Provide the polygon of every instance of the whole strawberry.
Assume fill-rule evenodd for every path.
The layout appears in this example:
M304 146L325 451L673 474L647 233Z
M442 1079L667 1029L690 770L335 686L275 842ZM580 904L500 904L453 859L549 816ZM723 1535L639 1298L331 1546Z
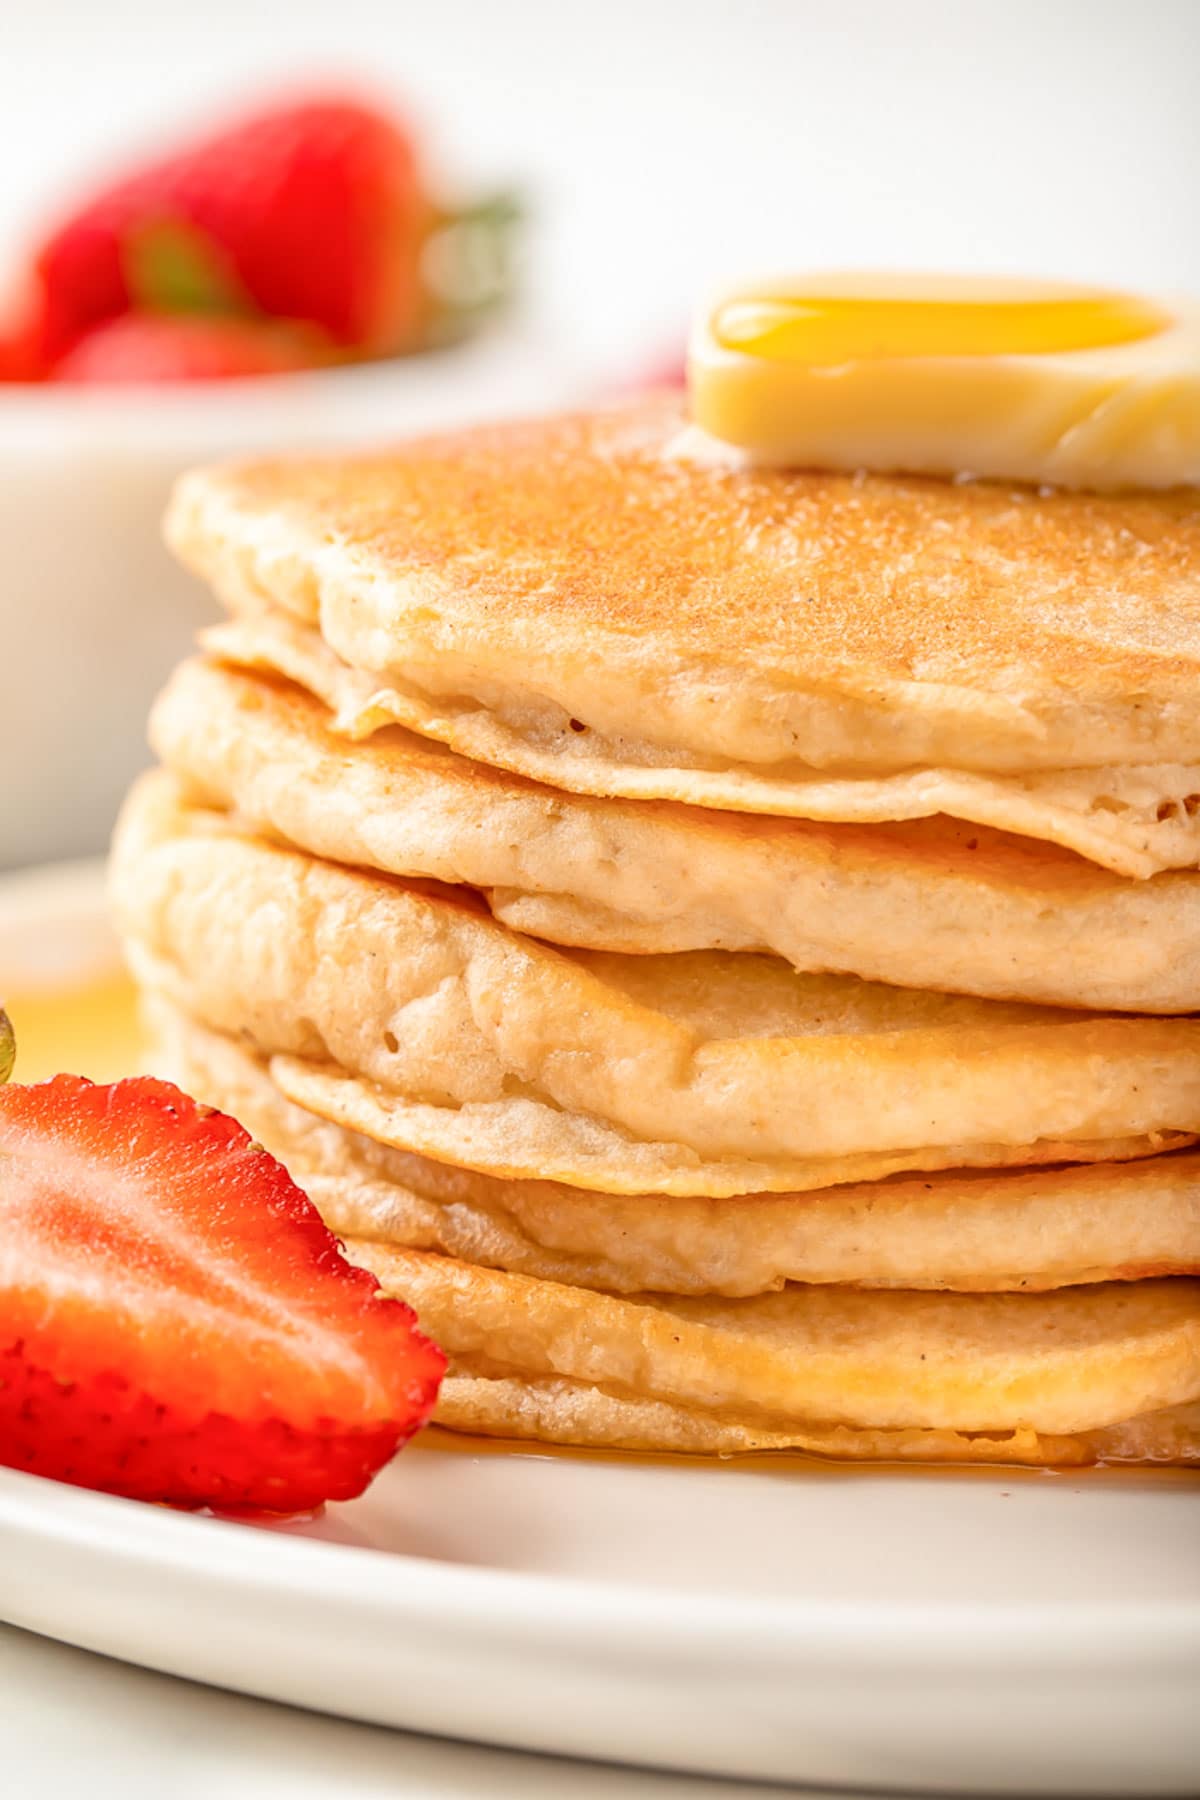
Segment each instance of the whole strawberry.
M403 348L420 334L426 304L418 264L432 217L410 135L393 117L352 97L329 96L278 105L185 146L105 189L64 222L41 247L35 266L42 287L46 354L55 362L90 328L124 311L239 311L310 322L342 346L368 355Z
M170 1084L146 1078L97 1087L80 1077L60 1076L39 1086L0 1086L0 1464L134 1498L181 1504L296 1511L355 1496L430 1414L446 1361L402 1303L382 1297L372 1276L347 1264L337 1241L282 1168L231 1119L194 1103ZM0 1013L0 1079L11 1064L11 1035Z

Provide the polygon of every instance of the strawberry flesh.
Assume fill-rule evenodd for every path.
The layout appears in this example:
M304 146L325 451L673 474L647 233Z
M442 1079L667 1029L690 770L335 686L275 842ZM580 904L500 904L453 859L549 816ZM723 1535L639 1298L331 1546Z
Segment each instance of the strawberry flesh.
M403 1303L380 1296L374 1277L346 1263L339 1244L286 1173L233 1119L197 1105L168 1083L140 1078L105 1087L61 1075L39 1086L0 1088L0 1463L135 1498L182 1504L298 1511L356 1495L431 1413L445 1362Z

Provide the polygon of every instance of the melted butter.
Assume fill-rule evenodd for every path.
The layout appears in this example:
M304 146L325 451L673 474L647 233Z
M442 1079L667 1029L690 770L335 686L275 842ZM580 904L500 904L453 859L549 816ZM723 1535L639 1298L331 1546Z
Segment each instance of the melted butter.
M893 357L1022 355L1093 349L1138 341L1159 332L1172 322L1166 310L1140 297L1116 293L1081 294L1074 292L1012 296L931 291L927 294L803 294L734 300L716 310L712 334L723 348L761 357L817 366L833 366L857 360Z
M17 1057L12 1079L25 1083L40 1081L60 1072L86 1075L97 1081L108 1081L139 1072L144 1065L144 1052L138 1027L135 988L124 972L110 971L82 983L10 990L3 999L16 1035Z
M834 1459L800 1451L776 1450L738 1454L710 1455L616 1449L595 1449L465 1433L430 1424L411 1443L408 1454L416 1450L470 1458L494 1457L552 1461L591 1462L618 1466L721 1470L742 1476L852 1479L861 1480L903 1474L906 1479L945 1479L983 1484L1031 1484L1051 1480L1074 1485L1085 1480L1089 1487L1104 1484L1119 1488L1129 1484L1178 1485L1200 1491L1200 1468L1173 1465L1128 1464L1105 1462L1051 1466L1005 1463L1000 1455L994 1462L973 1463L944 1461Z
M825 275L743 289L699 316L689 351L692 416L707 440L734 447L742 463L976 477L1083 488L1162 488L1200 484L1200 306L1169 306L1131 293L1026 281L889 275Z

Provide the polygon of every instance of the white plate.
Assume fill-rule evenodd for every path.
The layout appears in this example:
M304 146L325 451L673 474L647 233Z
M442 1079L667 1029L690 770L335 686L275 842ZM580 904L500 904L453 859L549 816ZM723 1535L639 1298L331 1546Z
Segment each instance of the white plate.
M1188 1475L868 1472L765 1459L730 1464L518 1453L431 1433L387 1470L366 1497L311 1522L263 1525L171 1513L0 1471L0 1617L51 1636L175 1674L353 1717L497 1744L731 1775L883 1788L1025 1793L1182 1794L1194 1792L1200 1763L1200 1486ZM97 912L75 874L60 906L42 882L0 897L0 986L28 986L30 905L37 911L41 969L97 966Z

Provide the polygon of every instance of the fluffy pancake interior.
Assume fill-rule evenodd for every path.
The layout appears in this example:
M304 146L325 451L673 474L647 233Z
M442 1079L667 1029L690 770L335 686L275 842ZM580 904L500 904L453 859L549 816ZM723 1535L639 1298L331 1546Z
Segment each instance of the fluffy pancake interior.
M756 1299L611 1296L549 1279L530 1280L348 1233L350 1255L410 1302L454 1356L438 1417L452 1428L596 1447L725 1454L786 1448L841 1458L1077 1464L1094 1460L1187 1461L1200 1458L1200 1283L1173 1280L1084 1287L1053 1295L943 1295L788 1286ZM243 1050L175 1017L176 1041L224 1102L254 1100L245 1117L278 1125L281 1104L263 1100L264 1075ZM475 1192L462 1172L433 1171L439 1206L454 1205ZM311 1167L314 1135L329 1137L317 1120L298 1125L283 1103L284 1122ZM389 1173L422 1179L411 1158L391 1158Z
M252 606L247 617L204 634L210 650L234 663L274 670L310 688L332 709L336 728L354 742L396 724L444 743L465 756L569 791L602 797L663 800L738 812L864 824L945 815L1067 848L1116 873L1145 879L1162 870L1200 865L1200 765L1193 761L1101 765L998 775L950 766L917 763L901 771L824 772L796 761L763 766L644 753L626 739L615 743L560 709L523 727L473 698L455 694L432 698L399 673L381 676L352 667L323 641L316 629L277 610Z
M503 1181L394 1150L322 1119L287 1100L273 1084L264 1064L232 1039L207 1030L150 996L148 1009L163 1066L191 1092L233 1114L280 1159L315 1201L328 1225L341 1236L440 1252L466 1261L588 1288L736 1297L775 1290L789 1281L970 1291L1039 1289L1165 1274L1200 1274L1200 1152L1130 1162L992 1174L960 1172L846 1186L803 1195L748 1195L724 1199L586 1194L557 1183Z
M1161 1409L1091 1432L1051 1436L1023 1426L1011 1432L958 1432L943 1428L870 1428L743 1417L642 1398L614 1395L596 1386L563 1378L484 1374L453 1366L441 1389L436 1421L452 1430L513 1440L529 1440L586 1449L721 1456L787 1451L834 1461L864 1461L894 1464L987 1464L1072 1467L1093 1464L1200 1464L1200 1403Z
M800 976L775 959L706 953L654 958L557 951L511 932L453 890L416 886L318 861L244 835L228 818L188 807L170 777L152 776L136 789L117 837L113 867L113 896L138 974L215 1028L240 1033L278 1060L274 1076L293 1098L347 1122L346 1097L377 1107L370 1133L427 1152L415 1125L445 1133L436 1155L501 1174L541 1174L634 1193L674 1180L675 1191L728 1192L819 1186L915 1167L1009 1160L1107 1160L1112 1143L1200 1129L1200 1022L1085 1015L867 984L848 977ZM470 1143L475 1128L500 1135L507 1162ZM342 1084L336 1105L318 1101L312 1080Z
M1095 1431L1149 1411L1200 1401L1200 1283L1174 1279L1073 1288L1047 1294L940 1294L797 1285L750 1299L617 1297L481 1268L438 1256L354 1239L349 1252L391 1291L403 1296L453 1360L479 1374L557 1377L586 1382L614 1395L657 1400L734 1417L895 1429L938 1427L962 1432L1031 1429L1053 1436Z
M800 970L846 972L895 984L1086 1007L1152 1012L1200 1010L1200 875L1175 874L1133 884L1063 850L941 818L861 827L727 814L669 803L610 800L564 794L468 760L395 726L352 745L331 729L332 715L301 687L274 677L196 660L181 666L155 708L150 735L162 759L201 801L235 812L261 832L326 859L486 890L494 914L517 929L570 946L649 954L708 948L774 952Z

